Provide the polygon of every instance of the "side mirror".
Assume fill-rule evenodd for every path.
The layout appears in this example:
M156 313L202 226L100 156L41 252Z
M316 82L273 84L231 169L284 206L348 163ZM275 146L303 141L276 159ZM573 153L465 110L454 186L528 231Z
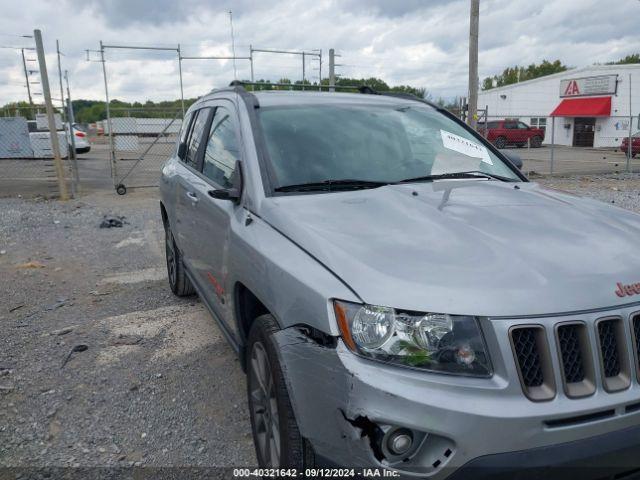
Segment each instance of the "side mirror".
M210 197L220 200L226 200L231 201L237 204L240 202L242 193L243 181L241 162L238 160L235 165L235 169L231 179L233 187L225 189L218 189L207 191Z
M186 143L181 142L178 147L177 154L179 158L183 159L186 153L187 147Z
M521 158L518 154L511 152L503 152L505 151L501 152L510 162L520 170L521 170L523 166L523 162Z

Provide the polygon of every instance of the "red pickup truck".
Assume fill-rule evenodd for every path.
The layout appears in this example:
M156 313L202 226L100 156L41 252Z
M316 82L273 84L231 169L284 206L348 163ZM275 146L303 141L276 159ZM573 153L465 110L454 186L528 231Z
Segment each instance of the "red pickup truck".
M543 129L535 128L531 127L520 121L504 119L504 120L488 121L486 131L486 138L498 148L501 149L510 145L520 147L526 146L528 142L532 148L541 148L545 133ZM478 131L482 131L482 126L480 126Z
M634 158L640 151L640 131L632 135L631 152L631 157ZM620 149L627 156L629 156L629 150L628 146L629 144L628 137L624 137L621 144Z

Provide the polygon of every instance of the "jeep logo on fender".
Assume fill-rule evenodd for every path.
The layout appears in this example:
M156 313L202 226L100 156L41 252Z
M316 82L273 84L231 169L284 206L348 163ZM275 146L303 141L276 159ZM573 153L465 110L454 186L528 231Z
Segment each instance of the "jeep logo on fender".
M618 282L616 292L615 290L616 295L620 297L631 296L640 294L640 283L631 284L627 285L623 285L622 283Z

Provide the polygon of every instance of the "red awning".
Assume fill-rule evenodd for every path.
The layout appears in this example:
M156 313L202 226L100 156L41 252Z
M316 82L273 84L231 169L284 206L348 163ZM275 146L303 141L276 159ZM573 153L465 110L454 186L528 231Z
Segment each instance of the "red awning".
M595 98L585 98L563 99L551 114L551 116L560 117L606 117L610 116L611 110L611 97L599 97Z

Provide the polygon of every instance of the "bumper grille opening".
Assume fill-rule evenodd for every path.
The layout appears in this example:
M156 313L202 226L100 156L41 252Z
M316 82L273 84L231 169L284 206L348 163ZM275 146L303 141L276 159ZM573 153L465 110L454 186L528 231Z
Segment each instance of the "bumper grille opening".
M573 417L544 421L548 428L558 428L578 425L588 423L613 417L615 416L615 410L606 410Z
M582 350L580 342L579 333L580 325L573 324L558 327L558 339L566 383L577 383L582 382L585 378L585 373L582 355Z
M522 376L523 383L527 387L538 387L542 385L544 380L541 361L538 349L535 333L535 329L531 328L522 328L514 331L512 336L518 362Z
M607 392L613 392L623 390L629 387L631 383L631 374L630 372L631 364L627 347L626 329L621 318L605 318L598 321L596 325L598 343L600 354L600 367L603 379L603 383L604 387Z
M572 321L558 324L556 328L556 343L559 354L563 384L566 395L571 398L585 397L595 393L595 370L588 332L586 324L580 321Z
M634 343L635 353L636 366L638 374L638 379L640 379L640 314L633 316L633 323L632 323Z
M510 330L511 344L515 359L519 377L525 394L528 398L534 401L550 400L555 397L555 385L549 349L544 328L539 325L525 325L514 327Z
M615 330L615 320L606 320L599 323L598 327L598 331L600 342L601 351L604 376L608 378L618 376L621 371L620 361L617 336Z

